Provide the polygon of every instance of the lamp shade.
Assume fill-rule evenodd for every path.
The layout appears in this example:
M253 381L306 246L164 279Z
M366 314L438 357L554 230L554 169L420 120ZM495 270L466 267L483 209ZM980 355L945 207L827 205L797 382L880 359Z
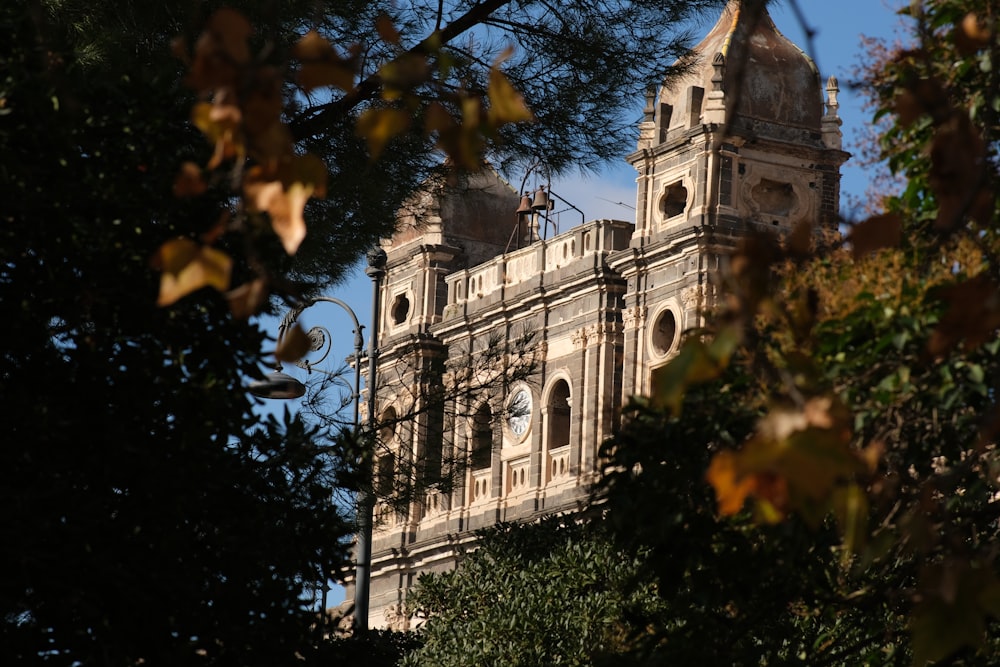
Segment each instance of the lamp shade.
M272 372L262 380L251 382L248 386L248 391L257 397L272 399L286 399L299 398L305 394L306 387L295 378L282 372Z

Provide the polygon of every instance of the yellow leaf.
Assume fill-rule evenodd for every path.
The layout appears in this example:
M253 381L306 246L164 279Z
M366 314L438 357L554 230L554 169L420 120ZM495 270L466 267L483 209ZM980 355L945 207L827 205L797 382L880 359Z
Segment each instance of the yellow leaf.
M851 414L842 404L830 397L815 397L801 405L775 405L759 422L756 433L739 451L716 456L711 465L716 467L710 479L716 488L721 514L732 513L737 500L741 506L745 496L754 497L757 521L771 523L781 520L789 510L795 510L809 525L817 526L831 508L838 512L846 542L850 547L863 543L861 533L867 526L867 499L860 496L861 487L853 488L855 478L866 471L866 463L851 447Z
M386 108L382 109L366 109L358 119L356 129L358 135L366 139L372 159L379 157L390 140L407 130L411 121L410 116L405 110L394 108Z
M311 345L308 335L304 331L297 322L292 327L286 330L278 343L275 353L276 360L280 362L294 362L299 360L309 352Z
M242 113L238 107L232 104L200 102L194 105L192 109L192 122L215 146L215 151L207 166L210 170L216 167L224 160L243 156L245 152L241 130L242 118Z
M386 14L380 14L376 20L376 29L381 39L389 44L395 45L400 43L400 34L393 24L391 19Z
M490 104L487 116L490 127L494 129L508 123L529 122L534 121L534 116L526 104L522 95L516 91L504 74L500 71L499 65L503 58L496 62L490 70L487 94Z
M716 498L720 514L724 516L734 515L742 510L748 496L753 490L754 486L751 479L741 474L738 468L736 457L732 451L725 450L714 454L705 477L715 490Z
M158 301L158 306L167 306L188 294L204 287L212 287L222 292L229 288L232 260L226 253L197 243L188 238L179 238L168 241L161 246L154 260L154 264L162 270L160 290Z
M425 56L415 53L405 53L386 63L379 69L379 76L383 84L382 98L388 101L400 100L404 92L410 91L430 78L431 70L428 62Z
M152 258L151 263L155 269L165 272L178 273L194 259L200 251L201 245L191 239L181 237L163 243Z
M673 414L680 414L684 394L689 386L695 383L711 380L718 376L720 370L711 357L704 342L691 338L684 342L676 356L665 365L652 372L652 399L655 406L668 408Z
M268 294L267 284L264 279L258 278L227 292L225 296L230 306L230 311L234 318L244 320L258 313Z
M680 413L684 394L690 386L712 380L720 376L729 363L742 338L740 330L735 325L722 328L708 344L694 337L685 340L676 356L668 363L653 372L651 393L654 405L669 408L675 415Z
M302 211L309 194L300 186L291 191L284 188L280 181L251 181L248 174L248 179L245 183L244 189L249 201L254 209L269 213L273 230L279 237L286 252L293 256L307 233ZM300 207L295 209L300 202Z
M299 83L307 90L325 86L334 86L346 91L353 89L356 70L355 59L343 58L329 42L315 31L311 30L299 40L293 48L293 55L300 60L302 64L297 76Z
M968 55L989 46L992 40L992 30L989 22L985 17L981 17L973 12L969 12L960 23L956 24L954 36L956 46L961 54Z

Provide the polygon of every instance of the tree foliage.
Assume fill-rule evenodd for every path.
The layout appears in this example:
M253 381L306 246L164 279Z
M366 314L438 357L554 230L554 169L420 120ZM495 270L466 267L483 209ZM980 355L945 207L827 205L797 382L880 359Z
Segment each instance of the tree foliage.
M8 333L0 360L0 385L9 425L0 452L0 496L7 507L0 529L0 654L19 664L281 664L313 656L324 629L307 594L322 569L347 562L344 539L350 528L329 502L331 479L347 480L358 455L349 438L322 449L314 431L293 419L259 424L242 384L257 371L263 334L243 319L264 305L269 292L297 298L307 286L335 281L374 240L390 233L397 205L449 155L466 168L484 151L503 164L530 147L547 155L554 170L618 155L630 137L611 131L618 109L680 53L682 42L661 39L664 28L710 2L563 3L480 2L440 3L344 2L240 3L239 11L208 5L24 0L0 8L0 187L1 197L0 308ZM519 95L531 101L536 131L513 130L510 122L528 117ZM506 54L508 43L520 40L534 48Z
M764 590L756 570L735 572L717 609L757 608L781 600L801 614L795 623L805 644L795 642L769 617L751 630L770 664L992 664L994 645L988 640L1000 615L997 546L996 378L998 373L996 246L996 113L997 11L993 4L930 0L904 10L914 19L915 42L873 64L869 71L878 116L888 120L880 148L890 167L906 179L902 194L886 198L887 212L850 226L844 240L816 233L805 223L783 239L751 234L732 258L731 271L720 288L725 305L704 335L689 338L673 362L658 374L653 402L676 424L667 430L668 442L713 450L705 472L725 521L702 545L714 544L750 518L762 528L753 538L785 565L796 561L785 552L805 536L822 550L832 548L837 558L814 554L806 576L791 589ZM663 454L635 469L636 446L625 439L615 445L612 460L643 488L665 488ZM610 512L633 534L636 504L612 474ZM734 387L735 377L752 390L738 399L703 407L704 392ZM664 545L666 562L673 562L663 535L670 521L651 516L650 543ZM753 417L736 432L727 429L731 416ZM676 430L698 429L691 441L673 437Z
M602 531L600 523L580 523L553 516L533 524L504 524L478 533L476 547L454 572L422 575L411 599L412 610L427 620L418 633L423 644L402 663L410 665L451 665L490 664L518 666L618 664L615 660L626 645L629 634L638 628L630 623L630 615L648 614L658 603L651 587L628 587L639 561L619 551Z

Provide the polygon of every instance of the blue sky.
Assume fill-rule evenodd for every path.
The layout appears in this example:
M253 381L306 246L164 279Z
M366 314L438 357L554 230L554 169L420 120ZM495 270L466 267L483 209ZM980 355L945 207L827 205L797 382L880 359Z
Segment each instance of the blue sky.
M797 0L808 27L814 32L811 55L817 63L824 81L831 75L837 76L841 84L840 106L846 150L850 151L856 130L869 120L861 108L861 101L848 85L852 68L861 54L861 35L891 37L902 20L896 14L896 8L909 3L904 0ZM635 171L622 160L597 175L569 177L552 182L552 190L584 211L586 219L609 218L632 220L633 211L615 202L635 205ZM353 335L349 318L336 307L319 305L307 310L300 319L305 327L321 324L327 327L335 338L342 333L331 357L334 368L352 352ZM348 303L365 324L369 316L371 299L371 284L360 264L349 280L329 293ZM805 31L786 0L771 8L771 15L780 31L804 50L808 49ZM849 161L843 171L842 191L846 195L861 196L869 179L860 166ZM331 590L330 605L337 605L343 598L343 589ZM268 407L281 411L284 402L268 402ZM276 332L277 322L264 323L272 332ZM305 373L286 367L286 371L302 377ZM706 32L714 21L708 21L700 32ZM294 410L297 401L292 401L288 406ZM637 100L637 110L641 109L642 101ZM579 220L574 211L571 221Z

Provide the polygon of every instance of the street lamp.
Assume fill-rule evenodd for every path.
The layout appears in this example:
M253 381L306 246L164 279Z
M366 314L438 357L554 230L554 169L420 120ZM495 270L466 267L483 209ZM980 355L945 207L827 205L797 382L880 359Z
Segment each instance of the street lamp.
M353 360L355 368L354 385L352 389L353 409L353 425L356 430L359 425L359 408L362 349L364 344L363 335L363 327L352 308L341 300L334 297L321 296L306 300L286 313L278 327L277 345L280 345L288 330L295 325L302 312L318 303L331 303L340 307L349 315L354 326L353 332L355 335ZM271 399L284 399L299 398L305 394L306 386L293 377L283 372L279 362L274 371L262 380L249 383L248 390L253 394L259 397ZM295 365L310 372L325 361L333 346L331 333L324 327L317 326L310 329L307 336L310 341L310 351L326 349L319 359L311 360L303 359L295 362Z
M362 480L372 481L376 414L376 372L377 368L380 300L380 286L385 273L387 258L385 251L376 246L367 253L368 266L365 271L372 283L371 333L369 339L368 357L369 367L367 384L368 388L368 428L367 435L370 440L372 456L362 458ZM363 482L358 497L360 517L357 541L357 556L355 590L355 607L354 626L356 630L363 631L368 627L372 549L372 538L375 498Z
M354 628L359 631L367 630L370 590L371 549L374 508L374 496L363 485L358 494L358 528L355 579L355 599ZM374 425L376 421L376 403L375 398L377 372L380 296L381 281L385 274L386 254L380 247L375 247L367 253L368 266L365 271L372 283L371 331L368 346L368 371L367 384L368 426L365 436L373 450L374 444ZM342 308L350 317L353 323L355 336L353 357L355 373L352 391L354 431L358 432L360 421L359 407L361 394L360 386L363 339L363 327L353 309L342 300L332 297L321 296L305 301L286 313L278 327L278 344L304 310L318 303L332 303ZM302 383L282 371L281 365L277 364L274 371L263 380L250 383L248 390L256 396L272 399L287 399L302 397L307 389ZM324 361L332 348L332 338L327 330L321 327L313 327L307 334L311 342L310 351L317 351L330 344L319 360L300 360L295 364L311 373L316 365ZM362 457L361 479L370 481L372 477L372 456ZM326 574L324 571L323 594L323 612L326 605Z

